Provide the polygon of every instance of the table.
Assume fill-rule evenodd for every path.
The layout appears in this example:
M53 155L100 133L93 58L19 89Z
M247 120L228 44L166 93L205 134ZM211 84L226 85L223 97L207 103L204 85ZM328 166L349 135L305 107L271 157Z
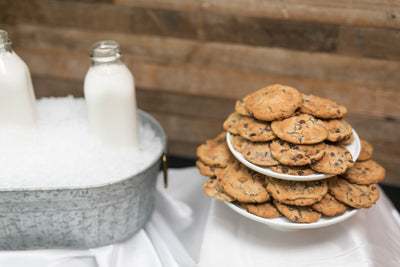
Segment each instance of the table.
M248 219L235 212L222 202L207 197L202 191L202 184L206 178L200 175L194 166L184 168L170 168L169 173L169 187L164 189L161 172L158 179L155 210L143 229L124 242L103 247L84 250L41 250L0 252L0 266L25 266L28 261L30 267L61 267L65 266L84 267L117 267L136 266L165 267L192 266L201 267L224 266L264 266L267 262L269 266L397 266L400 261L400 215L383 190L379 201L372 208L361 210L346 221L323 228L295 231L284 231L276 230L265 225Z

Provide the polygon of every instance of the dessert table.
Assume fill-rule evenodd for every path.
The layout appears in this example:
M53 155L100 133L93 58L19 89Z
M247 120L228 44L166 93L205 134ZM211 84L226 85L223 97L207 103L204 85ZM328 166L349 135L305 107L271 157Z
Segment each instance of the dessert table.
M383 190L377 203L372 208L359 210L355 215L340 223L320 228L290 231L278 230L243 216L231 209L224 203L208 197L203 193L202 185L206 178L200 175L195 167L169 168L169 187L164 189L162 173L158 176L157 192L154 212L145 226L129 239L124 242L97 248L78 250L52 249L48 250L0 251L0 266L27 266L27 261L30 267L57 267L70 266L105 267L140 266L156 267L195 266L205 267L214 266L266 266L304 266L400 266L400 215Z

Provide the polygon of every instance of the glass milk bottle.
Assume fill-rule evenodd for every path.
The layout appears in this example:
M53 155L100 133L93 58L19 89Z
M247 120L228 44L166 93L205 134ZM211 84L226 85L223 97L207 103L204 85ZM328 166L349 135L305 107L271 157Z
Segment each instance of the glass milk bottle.
M11 42L8 37L8 33L4 30L0 30L0 126L21 126L25 128L34 128L36 123L37 114L35 97L30 72L25 62L11 49Z
M92 64L87 73L84 82L84 94L88 111L89 127L90 133L106 145L120 147L130 147L137 148L139 143L137 119L137 113L134 78L132 74L126 66L121 61L121 54L119 50L119 44L114 41L99 41L92 46L92 55L91 53Z

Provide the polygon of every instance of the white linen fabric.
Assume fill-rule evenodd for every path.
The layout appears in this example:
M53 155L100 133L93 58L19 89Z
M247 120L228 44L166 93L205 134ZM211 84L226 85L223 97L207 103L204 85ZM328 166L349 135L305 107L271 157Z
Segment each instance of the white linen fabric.
M169 170L169 188L163 188L161 173L158 179L155 209L150 219L143 228L125 242L86 250L54 250L0 251L0 266L11 267L27 266L34 267L63 267L67 266L82 267L125 267L132 266L163 267L264 266L384 266L400 266L400 215L382 191L378 203L371 208L361 210L347 220L327 227L293 231L284 231L271 228L267 225L253 221L235 212L222 202L208 198L203 192L202 184L207 178L200 175L194 167L186 168Z

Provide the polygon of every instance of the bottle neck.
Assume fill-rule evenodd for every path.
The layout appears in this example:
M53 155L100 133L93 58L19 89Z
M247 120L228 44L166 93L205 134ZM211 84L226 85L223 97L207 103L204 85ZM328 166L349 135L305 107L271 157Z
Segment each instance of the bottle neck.
M92 48L92 52L90 56L90 57L92 61L92 65L106 64L115 63L120 64L122 63L120 59L121 57L121 53L119 49L119 45L116 41L108 40L106 41L100 41L95 43L91 48Z
M12 42L11 41L8 37L8 33L5 31L0 29L0 52L12 52L11 46Z

